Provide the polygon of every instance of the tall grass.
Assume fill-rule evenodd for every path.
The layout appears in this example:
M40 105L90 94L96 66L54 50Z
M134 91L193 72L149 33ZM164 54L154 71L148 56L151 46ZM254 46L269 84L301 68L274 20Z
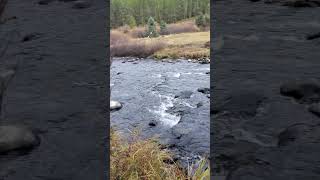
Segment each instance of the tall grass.
M160 50L166 47L166 44L162 41L158 39L150 39L141 41L141 40L131 38L130 36L119 31L111 31L110 36L110 52L111 56L116 57L134 56L135 57L147 57L153 55L155 52Z
M167 27L167 30L168 34L177 34L181 33L196 32L200 31L200 30L196 25L194 21L185 21L187 22L182 22L173 24L169 24Z
M196 166L191 166L186 170L182 169L174 161L171 154L166 150L162 148L158 142L154 139L144 139L139 138L139 133L135 132L132 134L132 138L128 141L125 140L118 134L113 130L111 130L111 176L111 180L210 180L209 169L206 165L207 163L204 159Z

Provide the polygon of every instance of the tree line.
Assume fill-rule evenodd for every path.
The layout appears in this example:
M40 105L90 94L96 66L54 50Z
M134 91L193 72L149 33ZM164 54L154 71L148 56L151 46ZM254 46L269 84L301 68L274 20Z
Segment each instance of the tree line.
M210 14L210 0L111 0L110 16L111 20L110 24L112 28L114 28L125 25L133 26L146 25L150 17L154 17L155 21L159 22L163 21L167 23L172 23L176 22L180 20L186 19L197 16L203 14Z

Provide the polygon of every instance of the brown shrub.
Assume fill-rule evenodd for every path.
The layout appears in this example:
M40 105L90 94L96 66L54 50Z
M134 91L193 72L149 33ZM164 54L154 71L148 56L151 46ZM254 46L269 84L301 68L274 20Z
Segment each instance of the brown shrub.
M118 44L122 44L128 42L130 39L131 38L127 35L121 32L116 30L112 30L110 33L110 46Z
M164 42L156 39L133 39L129 36L128 35L118 31L111 31L110 36L110 53L113 58L114 56L119 57L131 56L138 57L147 57L153 54L157 51L163 49L166 45Z
M130 32L129 30L129 35L134 38L142 38L146 37L146 27L143 27L139 26L141 27L137 27L133 28Z
M187 32L198 32L199 30L199 29L195 24L193 21L189 21L180 23L173 24L169 24L167 27L167 33L170 34L189 33Z
M110 47L110 49L112 56L121 57L131 56L138 57L147 57L154 54L155 52L164 48L165 47L165 43L161 41L156 40L151 42L148 42L136 40L130 40L129 42L125 43L117 44Z

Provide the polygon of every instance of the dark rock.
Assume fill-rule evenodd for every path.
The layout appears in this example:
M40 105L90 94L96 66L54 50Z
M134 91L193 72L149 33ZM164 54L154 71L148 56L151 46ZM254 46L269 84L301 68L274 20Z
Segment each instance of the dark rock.
M205 73L210 75L210 71L208 72Z
M233 92L231 96L226 96L222 102L223 103L219 103L213 104L212 113L215 114L226 111L227 112L231 113L232 116L239 117L241 116L246 117L251 117L256 115L257 111L260 106L266 99L267 98L263 95L255 92L249 92L243 91L245 92L239 91L241 92L236 91L238 92Z
M296 7L294 8L311 7L319 7L320 5L320 1L318 0L265 0L264 2L267 4L279 4L283 6Z
M197 91L202 93L205 94L210 94L210 88L198 88L198 90Z
M278 139L278 146L286 146L293 142L300 137L301 137L310 129L308 125L304 124L297 124L289 127L280 133L279 132Z
M47 5L52 2L57 1L55 0L41 0L37 3L40 5Z
M180 104L176 105L172 107L171 107L167 110L166 111L167 113L174 114L181 116L183 116L187 111L188 113L188 109L190 108L184 106Z
M317 104L313 104L310 106L309 106L308 110L312 113L319 117L320 117L320 105L318 102Z
M303 103L308 103L319 102L320 100L320 85L317 81L311 80L308 80L304 81L296 81L285 83L280 87L280 93L285 96L289 96L294 98L300 102Z
M3 92L4 90L4 89L7 85L13 76L14 76L15 72L14 70L3 70L1 71L0 69L0 95L2 90Z
M38 33L30 33L32 34L25 35L22 40L22 42L32 41L33 40L38 39L40 34Z
M38 145L39 145L40 141L38 137L30 130L26 128L22 127L12 126L7 125L9 126L0 126L0 153L4 153L15 150L27 150L33 148Z
M202 107L204 105L202 104L204 103L200 102L196 104L197 108Z
M180 94L175 95L175 98L189 99L193 93L192 91L183 91L179 93Z
M320 38L320 32L317 33L309 35L307 35L306 39L309 40L311 40Z
M157 126L158 122L155 120L153 120L149 122L149 126L153 127Z
M77 0L79 1L75 1L72 8L76 9L80 9L89 8L91 5L91 3L87 1L81 0Z
M283 6L298 7L318 7L320 5L319 2L320 1L314 0L316 1L308 0L288 0L282 3Z

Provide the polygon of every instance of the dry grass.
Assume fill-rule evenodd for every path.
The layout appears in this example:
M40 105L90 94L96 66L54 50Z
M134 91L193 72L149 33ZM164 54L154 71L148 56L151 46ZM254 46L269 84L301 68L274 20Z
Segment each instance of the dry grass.
M122 57L126 56L143 57L153 56L158 59L169 58L177 59L178 58L197 59L206 58L210 57L210 32L197 32L174 34L168 35L155 38L132 38L129 33L125 34L116 30L111 31L110 44L110 50L112 56Z
M156 52L154 55L155 58L163 59L164 58L181 58L196 59L210 57L210 47L208 41L210 41L210 32L195 32L193 33L186 33L171 35L164 36L158 38L167 43L168 47Z
M156 52L166 47L166 43L160 39L151 39L140 41L142 40L130 38L132 37L119 31L111 31L110 44L110 52L111 56L116 57L134 56L135 57L147 57L152 55Z
M167 30L168 34L178 34L182 33L197 32L201 30L196 26L196 25L194 21L194 20L181 22L180 23L170 24L167 26Z
M193 166L189 168L187 172L179 167L173 160L171 154L166 150L161 148L155 139L151 139L143 140L139 138L138 133L133 133L132 138L129 142L123 139L113 130L111 130L111 176L111 180L210 180L210 174L209 176L210 169L206 167L207 161L202 161L198 164L196 168ZM188 176L188 172L193 174Z

